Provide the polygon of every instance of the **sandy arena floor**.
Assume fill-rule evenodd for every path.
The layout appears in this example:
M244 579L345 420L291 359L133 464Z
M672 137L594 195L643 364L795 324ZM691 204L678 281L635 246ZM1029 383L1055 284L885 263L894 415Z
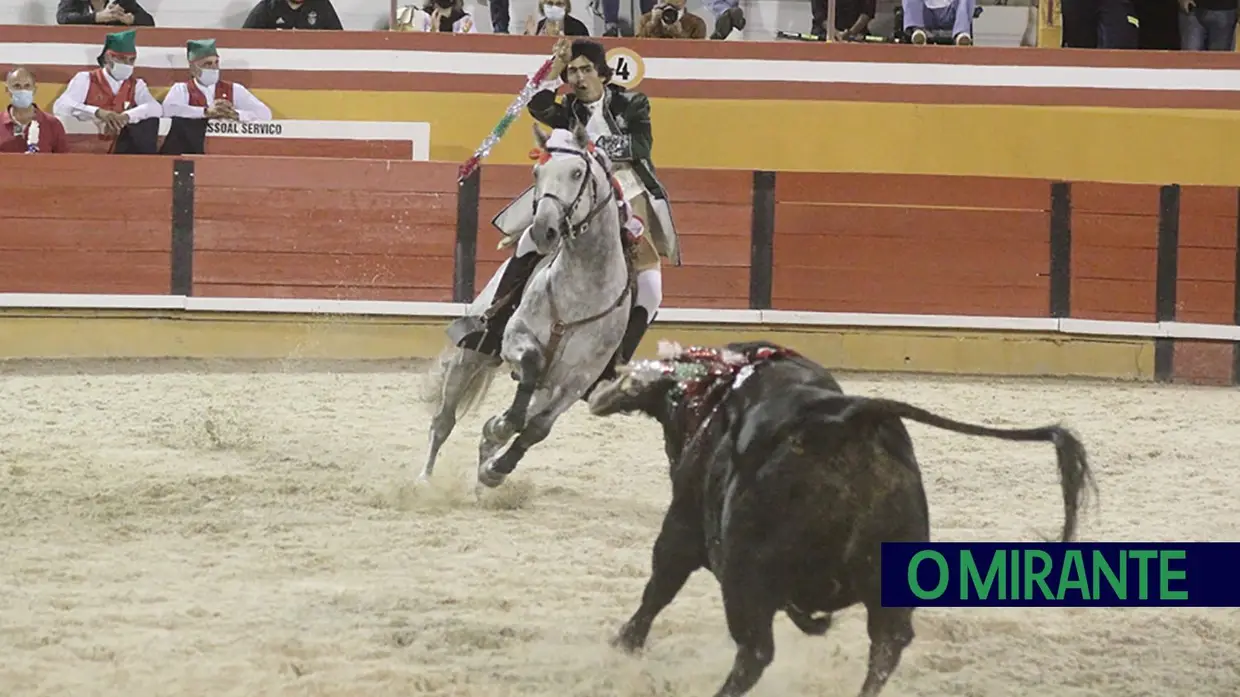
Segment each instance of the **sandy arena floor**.
M406 365L377 372L195 371L167 364L125 373L50 374L0 366L0 696L362 696L710 697L730 666L732 651L714 578L700 571L655 625L645 657L631 660L607 648L606 640L637 605L668 491L658 429L636 418L592 419L578 406L500 491L477 505L470 485L481 415L466 417L447 448L431 492L417 493L409 484L422 462L426 419L416 398L419 375ZM1237 467L1240 450L1240 394L1236 390L843 376L846 390L904 398L958 417L1008 426L1063 420L1080 431L1093 459L1102 499L1084 522L1084 539L1240 540ZM1240 693L1240 613L1229 611L930 610L915 615L918 636L885 694L934 697L1234 696ZM1061 518L1052 448L960 436L913 424L938 539L1030 539L1057 531ZM863 678L867 644L862 610L846 612L826 639L805 637L779 616L776 661L753 694L760 697L854 696ZM483 406L491 414L512 392L504 379Z

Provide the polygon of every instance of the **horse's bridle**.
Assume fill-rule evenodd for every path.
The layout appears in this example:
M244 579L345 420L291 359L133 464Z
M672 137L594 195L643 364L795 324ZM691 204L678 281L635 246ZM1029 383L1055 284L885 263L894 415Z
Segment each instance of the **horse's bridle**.
M606 187L606 195L599 197L597 180L591 175L590 156L607 172L607 169L597 154L589 155L585 152L566 148L549 147L543 150L549 154L567 154L582 158L586 165L586 170L579 188L571 202L567 202L552 193L544 193L534 199L532 205L535 213L540 202L544 199L552 200L564 213L561 225L562 232L570 239L577 237L588 225L611 201L614 196L612 187ZM586 216L577 224L570 224L573 215L584 196L587 184L591 187L591 198L595 203Z

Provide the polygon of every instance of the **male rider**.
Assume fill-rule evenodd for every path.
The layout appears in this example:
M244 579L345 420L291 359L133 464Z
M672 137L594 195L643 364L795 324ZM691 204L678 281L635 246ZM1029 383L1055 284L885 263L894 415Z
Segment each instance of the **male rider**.
M581 123L596 145L612 160L614 175L633 215L645 224L646 232L638 240L636 255L637 286L636 299L617 357L620 363L628 363L656 314L662 299L660 255L679 267L680 252L666 192L656 176L651 158L652 136L649 101L645 94L609 84L611 73L602 44L581 38L569 44L563 36L556 45L551 75L558 75L573 91L557 102L554 85L535 94L528 107L530 115L551 128L570 129ZM501 274L492 304L482 318L464 317L455 321L447 330L455 345L498 356L504 327L518 305L525 285L541 258L527 238L533 217L533 187L529 188L491 221L510 240L518 238L515 254L497 271ZM614 364L599 378L608 380L613 374Z

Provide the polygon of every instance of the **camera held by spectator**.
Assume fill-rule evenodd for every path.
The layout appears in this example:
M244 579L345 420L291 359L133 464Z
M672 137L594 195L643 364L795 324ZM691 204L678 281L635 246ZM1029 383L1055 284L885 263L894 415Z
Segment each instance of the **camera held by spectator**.
M685 0L664 0L642 16L636 36L638 38L678 38L705 39L707 35L707 26L705 20L685 10Z

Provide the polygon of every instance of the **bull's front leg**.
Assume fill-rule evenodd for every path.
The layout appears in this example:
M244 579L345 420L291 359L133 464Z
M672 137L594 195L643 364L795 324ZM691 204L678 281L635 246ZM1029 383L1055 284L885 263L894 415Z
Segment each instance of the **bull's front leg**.
M673 500L654 546L652 557L652 573L645 587L639 608L623 626L610 644L633 654L644 647L653 622L657 615L672 602L694 571L705 566L706 560L703 532L691 510L678 510L690 508Z

